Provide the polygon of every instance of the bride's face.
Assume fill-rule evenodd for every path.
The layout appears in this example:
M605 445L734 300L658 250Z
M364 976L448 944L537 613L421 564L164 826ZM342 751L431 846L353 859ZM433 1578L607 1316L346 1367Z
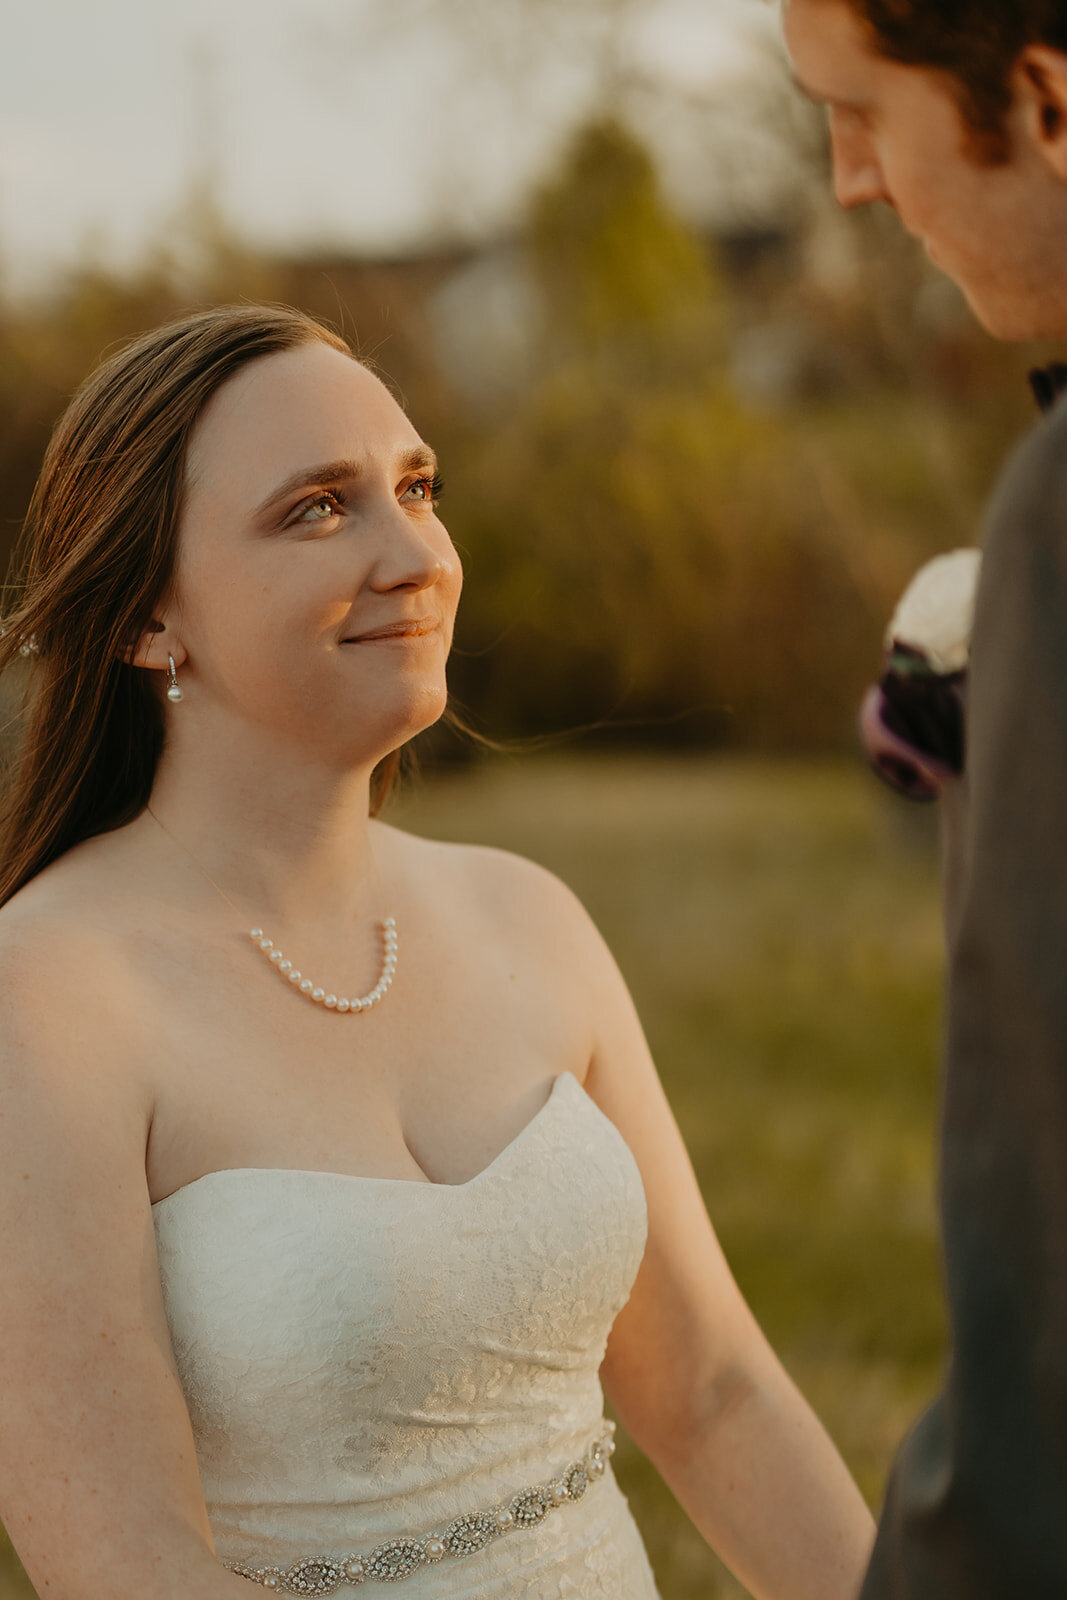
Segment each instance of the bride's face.
M434 508L435 458L383 384L355 360L319 342L252 361L213 394L190 439L172 611L167 617L185 700L178 713L185 720L208 714L255 724L275 738L339 767L372 763L439 718L447 704L445 671L462 579L458 556Z

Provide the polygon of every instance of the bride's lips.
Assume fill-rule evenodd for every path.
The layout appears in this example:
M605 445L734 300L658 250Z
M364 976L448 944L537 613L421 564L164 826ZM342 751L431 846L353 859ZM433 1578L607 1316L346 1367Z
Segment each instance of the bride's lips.
M422 638L438 630L439 624L437 619L425 617L386 624L380 627L343 640L342 643L351 643L381 641L404 641Z

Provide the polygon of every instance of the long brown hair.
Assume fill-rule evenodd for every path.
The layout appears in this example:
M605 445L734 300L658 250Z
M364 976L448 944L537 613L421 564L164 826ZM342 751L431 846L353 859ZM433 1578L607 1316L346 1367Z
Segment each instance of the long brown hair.
M164 715L159 674L127 664L123 655L149 630L156 607L173 581L189 437L209 397L247 362L318 340L355 358L345 339L304 313L284 306L225 305L182 317L135 339L103 363L80 386L53 430L12 567L13 610L7 607L0 639L0 673L24 661L29 669L17 736L0 809L0 906L45 866L78 842L132 821L148 801L164 741ZM372 813L378 812L398 768L399 752L392 752L374 773Z

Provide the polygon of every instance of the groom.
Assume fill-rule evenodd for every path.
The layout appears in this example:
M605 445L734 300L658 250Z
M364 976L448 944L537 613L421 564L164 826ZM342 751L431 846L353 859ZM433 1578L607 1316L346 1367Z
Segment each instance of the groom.
M906 1440L895 1467L862 1600L1063 1600L1067 1595L1067 400L1056 402L1067 368L1034 375L1047 414L1012 458L989 509L970 667L965 804L951 821L946 1083L943 1120L942 1211L953 1355L943 1391ZM1067 336L1067 0L784 0L787 44L799 84L829 109L837 200L845 207L885 201L960 287L986 329L1001 340Z

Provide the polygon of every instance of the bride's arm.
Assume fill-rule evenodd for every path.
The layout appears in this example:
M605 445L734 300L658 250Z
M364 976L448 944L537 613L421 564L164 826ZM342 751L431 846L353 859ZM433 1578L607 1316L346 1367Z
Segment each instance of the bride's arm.
M38 1595L61 1600L247 1600L250 1584L216 1562L190 1425L164 1315L145 1165L150 1106L131 1069L132 1051L122 1036L121 975L112 971L99 939L64 926L32 925L6 909L0 949L0 1517Z
M855 1600L874 1540L874 1521L833 1443L774 1355L735 1283L716 1238L685 1147L656 1071L628 990L612 956L580 903L554 878L542 884L546 900L554 900L558 948L588 1001L594 1047L584 1087L625 1138L639 1165L648 1206L648 1241L633 1291L613 1326L601 1375L606 1391L631 1436L656 1467L711 1546L758 1600Z

